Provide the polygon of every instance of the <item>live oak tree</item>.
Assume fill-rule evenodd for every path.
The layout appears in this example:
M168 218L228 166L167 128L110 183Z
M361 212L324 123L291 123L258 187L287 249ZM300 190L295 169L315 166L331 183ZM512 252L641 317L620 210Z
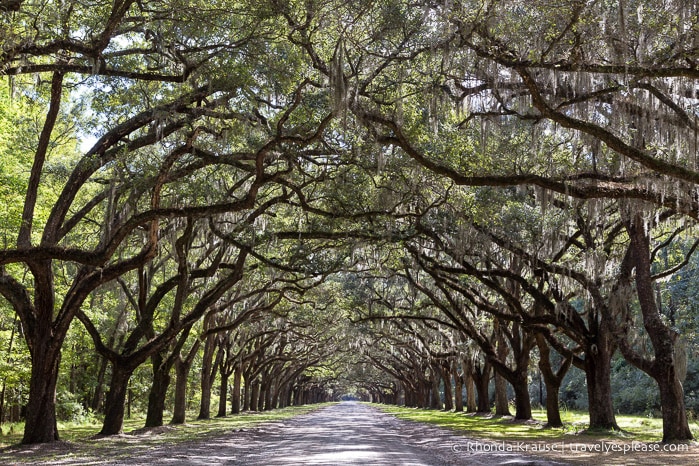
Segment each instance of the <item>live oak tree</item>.
M641 199L696 217L694 160L696 127L691 109L696 71L693 56L697 32L691 19L697 5L680 1L660 10L657 4L641 2L632 8L625 2L606 4L572 2L551 15L546 1L532 3L526 11L518 3L503 1L490 4L467 2L423 6L424 29L376 54L387 60L380 71L387 83L378 93L361 86L350 106L352 113L374 131L376 140L388 146L399 147L422 165L463 185L511 186L529 184L579 198L630 198ZM488 147L520 146L508 130L514 121L530 127L531 149L511 157L507 151L489 152ZM671 427L686 422L678 420L665 426L665 440L691 438L687 429ZM560 144L557 157L537 158L535 154L552 154L550 143ZM656 337L672 345L665 331L657 330ZM400 79L409 62L411 79ZM430 43L430 53L421 50L420 45ZM668 405L668 411L683 412Z
M254 84L254 93L264 91L253 67L237 68L236 54L250 45L250 56L261 56L252 50L255 39L250 32L265 22L264 16L239 15L214 9L204 38L198 16L170 14L178 8L176 4L147 5L126 0L97 6L71 4L68 9L53 5L47 8L27 7L9 17L0 61L5 75L15 76L36 73L51 84L46 102L46 117L34 149L34 157L15 245L2 251L3 269L0 290L21 317L32 356L32 375L24 443L57 440L54 396L60 348L71 321L89 295L95 288L147 263L157 251L159 218L201 216L204 205L179 200L163 187L169 183L178 184L196 171L205 171L219 161L191 156L197 139L209 139L199 131L214 130L213 137L242 119L253 126L266 123L255 105L231 108L236 95ZM39 187L47 178L47 160L61 113L65 113L68 89L77 86L81 98L99 112L94 120L97 140L87 152L66 168L67 175L50 207L49 217L39 224L35 213L42 204ZM280 139L261 148L255 140L247 163L250 182L246 196L221 201L206 213L235 211L252 204L257 190L267 180L262 163ZM65 293L57 294L53 268L60 263L73 264ZM30 272L31 283L26 281L8 264L16 264ZM196 119L223 121L217 130L207 123L197 129ZM236 69L235 78L222 77L224 63ZM271 91L284 92L282 82L276 79ZM230 4L231 10L237 11L241 4ZM115 93L124 99L109 100ZM204 14L207 8L192 10Z
M24 443L56 440L55 398L61 350L75 316L80 316L104 354L116 361L115 348L148 348L163 382L174 363L182 377L200 349L222 358L206 371L242 377L244 406L265 409L277 396L298 401L323 399L330 393L334 372L308 369L329 354L308 344L316 336L331 350L342 346L342 337L321 336L310 329L328 322L311 318L328 310L337 287L317 288L318 308L300 299L297 318L241 336L211 333L200 319L216 308L224 328L227 298L214 282L200 287L196 271L209 268L223 288L239 283L222 264L235 264L239 273L259 266L279 271L277 286L296 273L347 276L374 268L387 285L399 275L410 294L422 285L446 315L464 305L473 313L442 321L434 306L409 305L411 316L383 315L401 338L367 327L383 346L361 361L390 373L388 382L374 380L367 389L395 398L398 380L408 388L410 403L436 405L434 385L460 372L478 380L480 409L485 410L492 363L505 375L515 357L518 377L526 370L528 350L537 345L548 388L555 391L570 363L587 370L594 427L616 427L607 387L610 358L618 345L624 357L654 377L662 395L665 441L690 439L681 390L677 331L662 317L653 287L661 277L656 253L678 243L671 231L697 217L697 4L689 1L536 1L372 2L156 2L128 0L42 4L0 0L0 74L13 96L0 100L0 149L3 183L0 294L18 315L32 361ZM486 222L507 219L491 205L501 201L542 223L541 237ZM412 247L414 263L371 261L398 246ZM468 330L475 315L499 330L486 337ZM624 323L635 322L653 344L651 356ZM154 412L161 412L165 384L154 379ZM551 348L565 361L555 372L544 364ZM230 255L226 260L206 257L206 241ZM106 409L118 412L121 388L110 393ZM111 299L130 295L137 305L117 306ZM276 374L285 380L284 396L271 381ZM467 351L469 337L482 343L480 352ZM667 274L679 271L686 260L670 263ZM197 232L201 249L186 249ZM384 310L405 310L385 300ZM307 330L290 337L294 323ZM101 306L112 322L99 322ZM129 337L116 330L128 322ZM191 343L203 331L206 341Z

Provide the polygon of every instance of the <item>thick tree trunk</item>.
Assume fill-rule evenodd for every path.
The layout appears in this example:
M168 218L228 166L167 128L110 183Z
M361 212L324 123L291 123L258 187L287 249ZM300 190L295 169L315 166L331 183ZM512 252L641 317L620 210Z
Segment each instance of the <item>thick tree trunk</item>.
M509 403L507 395L507 383L506 379L499 374L496 370L494 374L495 396L495 414L502 416L510 416Z
M683 388L676 369L675 352L675 341L678 334L664 322L660 314L653 291L653 280L651 274L650 249L650 238L644 227L643 220L639 213L632 222L627 225L633 251L633 257L636 268L636 288L645 329L652 344L654 355L654 361L643 360L640 356L628 358L631 362L654 378L659 388L663 420L663 442L692 440L693 436L689 427L685 404Z
M266 406L266 409L269 410L275 409L279 404L279 398L281 389L278 384L275 383L272 388L271 391L270 401L269 406Z
M546 395L546 399L547 427L563 427L562 419L560 415L559 400L560 400L559 396L560 384L552 383L547 379L545 379Z
M557 372L554 373L551 363L550 348L543 335L537 334L536 339L540 355L539 362L539 366L540 372L544 380L546 388L546 400L547 426L552 427L562 427L563 425L560 414L559 403L559 396L560 386L565 375L569 370L573 356L571 355L565 358Z
M414 387L407 385L405 385L404 390L405 396L405 400L404 400L406 408L407 407L416 407L417 403L416 402L416 396Z
M660 370L656 381L659 387L663 421L663 437L662 441L665 443L670 442L692 440L693 436L688 424L687 415L684 400L684 393L682 385L677 377L674 366L666 366L666 370Z
M100 435L113 435L121 433L123 428L124 413L129 380L134 369L121 367L119 364L113 364L109 393L108 391L105 404L105 415L102 428Z
M495 399L495 414L502 416L510 416L509 403L507 395L507 381L496 369L494 373ZM510 349L503 334L502 325L499 321L496 320L496 352L498 359L502 364L506 364L507 356Z
M520 420L528 420L532 419L531 402L528 389L527 371L523 369L518 376L518 381L513 386L515 394L515 406L516 410L515 415L515 419Z
M250 383L248 379L249 378L245 378L245 381L243 389L243 402L242 411L245 412L250 410L250 394L251 396ZM298 390L295 395L298 396ZM298 401L296 401L295 404L298 404Z
M212 371L213 355L213 336L209 336L205 348L200 379L200 410L198 415L198 419L210 419L211 392L210 372ZM210 339L212 343L208 343Z
M188 377L191 366L184 361L177 360L175 363L176 378L173 417L170 424L183 424L186 419L186 396Z
M167 392L171 379L169 365L165 364L161 355L157 354L152 356L153 366L154 372L149 397L145 427L158 427L163 425L163 416Z
M271 382L270 382L265 393L264 404L264 410L266 411L274 409L275 406L273 405L274 395L274 388Z
M263 411L267 409L268 401L271 402L270 398L270 389L269 385L262 385L261 388L258 404L258 411Z
M458 368L458 364L455 360L452 364L452 375L454 379L455 395L455 406L454 408L455 412L463 412L464 405L463 404L463 377L459 373Z
M612 429L619 430L615 417L612 400L611 379L611 368L612 346L606 331L602 331L596 340L597 344L589 345L585 358L585 370L587 383L590 423L590 429Z
M241 409L241 388L242 370L239 368L235 368L233 375L233 387L231 397L231 406L232 404L231 414L239 414Z
M471 373L465 373L464 378L465 376L466 402L466 408L467 412L477 412L478 408L476 393L476 387L474 379Z
M212 388L223 351L216 351L216 335L209 335L206 340L202 364L201 378L201 382L200 386L201 390L200 409L198 419L209 419L211 408L211 392ZM214 361L214 354L216 354L216 361Z
M61 354L59 349L62 344L48 337L33 342L31 356L32 361L29 396L26 410L24 435L21 443L27 444L51 442L59 440L56 416L56 390Z
M477 412L487 413L491 412L488 389L490 380L491 368L490 363L485 363L481 369L477 368L473 371L473 379L475 383L477 398Z
M199 349L201 340L197 339L189 350L186 357L182 358L181 353L177 353L173 360L176 374L174 407L171 424L184 424L186 416L186 396L189 374L195 357Z
M222 372L220 376L220 382L219 403L217 417L225 417L227 413L228 385L228 374Z
M108 359L102 355L98 356L100 360L96 386L91 403L91 409L95 412L104 412L104 407L103 401L104 395L104 389L106 370L109 363ZM122 323L126 313L126 307L123 305L117 319L117 323L113 328L110 334L107 344L107 348L113 348L119 345L115 345L116 341L117 330Z
M447 363L447 365L441 367L441 375L444 387L444 411L451 411L454 409L453 396L453 392L451 382L451 374L450 367Z
M264 411L265 405L265 401L268 392L269 386L266 380L266 377L262 377L262 379L259 385L259 389L257 407L258 412Z
M473 374L473 365L471 361L465 358L462 361L462 369L464 382L466 393L466 408L467 412L476 412L478 408L476 397L476 389Z
M441 377L439 370L431 366L430 373L430 396L429 407L432 409L442 409L442 406L439 389Z
M90 408L95 412L103 412L103 393L104 381L106 373L106 369L108 364L108 360L104 357L100 357L100 361L96 384L95 390L90 404Z
M250 397L250 410L257 411L259 401L259 397L260 385L258 380L254 380L251 382ZM306 404L304 399L304 404Z

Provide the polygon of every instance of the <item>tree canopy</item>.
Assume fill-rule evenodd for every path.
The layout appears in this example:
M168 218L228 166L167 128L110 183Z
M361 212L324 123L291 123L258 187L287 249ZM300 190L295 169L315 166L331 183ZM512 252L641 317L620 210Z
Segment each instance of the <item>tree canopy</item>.
M699 67L699 6L691 1L354 1L143 0L32 2L0 0L0 228L3 232L0 253L0 420L17 417L3 406L24 406L25 444L58 440L57 411L69 398L74 409L104 413L102 434L119 433L137 383L149 427L162 424L166 405L173 405L173 422L183 423L193 393L199 402L199 418L210 417L212 395L219 395L219 415L251 409L264 409L354 394L381 401L448 409L490 411L489 384L493 378L496 412L506 414L508 390L515 395L515 418L530 419L532 373L537 369L546 383L548 423L560 426L559 391L576 370L585 378L591 428L616 429L612 369L623 363L653 379L663 415L663 441L691 440L686 405L697 405L695 351L698 308L692 298L699 203Z

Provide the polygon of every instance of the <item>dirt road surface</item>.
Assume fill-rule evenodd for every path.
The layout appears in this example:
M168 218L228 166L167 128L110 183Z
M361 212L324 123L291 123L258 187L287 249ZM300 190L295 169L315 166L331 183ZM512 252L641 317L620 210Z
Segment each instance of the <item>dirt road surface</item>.
M140 429L131 433L74 442L60 442L25 446L17 445L0 450L0 465L125 465L132 466L237 465L266 466L327 465L428 466L451 465L533 465L544 466L571 465L658 466L699 464L699 448L695 443L679 453L660 453L642 450L622 453L619 449L635 445L646 448L655 448L663 445L610 439L604 440L575 435L563 442L543 441L520 442L515 440L494 442L470 439L466 434L424 424L398 419L369 405L348 402L330 406L283 421L262 423L255 427L221 432L183 441L186 432L176 440L161 434L174 429L186 430L187 426Z
M149 464L168 465L181 464L204 465L218 464L267 465L395 465L418 466L449 465L501 465L547 465L562 464L506 452L488 453L468 451L464 438L455 436L447 430L399 420L374 408L357 403L345 402L273 426L267 425L251 432L241 432L229 438L221 438L205 444L193 445L175 457L162 457L157 451L147 460Z
M149 465L377 465L433 466L444 465L529 465L552 466L565 464L522 454L518 452L496 451L489 447L480 448L481 443L474 443L445 429L399 420L372 407L352 402L344 402L281 423L267 424L247 430L235 432L203 442L183 443L142 452L136 457L87 461L88 464Z

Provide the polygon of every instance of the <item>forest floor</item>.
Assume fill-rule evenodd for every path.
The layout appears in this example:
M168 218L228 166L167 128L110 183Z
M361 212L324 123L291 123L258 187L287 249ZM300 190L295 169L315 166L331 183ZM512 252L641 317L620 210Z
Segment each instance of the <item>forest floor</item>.
M509 439L488 440L467 437L468 433L397 418L370 405L347 402L328 406L289 418L264 422L251 427L208 431L205 435L187 436L187 426L143 429L127 434L105 438L94 438L36 446L13 446L0 450L0 464L107 465L286 465L296 464L319 465L355 464L372 465L463 465L472 464L495 465L503 464L552 466L565 464L674 465L699 464L699 447L690 444L687 451L668 453L659 452L663 445L656 443L576 436L566 440L554 439L535 440Z

